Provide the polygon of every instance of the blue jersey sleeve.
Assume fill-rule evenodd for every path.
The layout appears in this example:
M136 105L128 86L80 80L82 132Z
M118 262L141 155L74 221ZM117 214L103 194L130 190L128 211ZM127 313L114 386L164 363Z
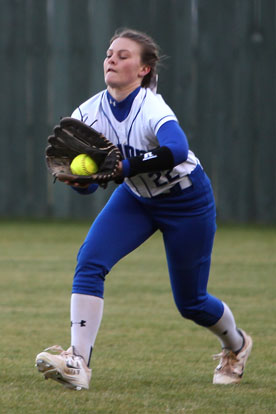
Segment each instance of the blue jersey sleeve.
M171 120L162 125L159 129L157 133L157 138L159 142L161 147L164 146L170 149L174 159L174 164L177 165L187 160L189 147L187 139L185 133L176 121Z

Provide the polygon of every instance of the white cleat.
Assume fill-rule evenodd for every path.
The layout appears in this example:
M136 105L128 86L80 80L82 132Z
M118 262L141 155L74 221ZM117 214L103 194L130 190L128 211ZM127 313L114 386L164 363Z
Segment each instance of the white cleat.
M219 364L214 371L213 384L236 384L240 382L242 378L244 371L246 362L251 352L252 347L253 343L252 338L243 331L241 329L240 331L244 338L244 343L243 347L237 355L232 351L227 349L223 349L221 353L217 355L214 355L214 359L220 359Z
M44 351L37 355L35 365L39 371L44 375L45 379L51 379L56 381L71 389L80 390L89 388L89 383L91 378L92 370L88 368L84 360L81 356L75 355L72 346L65 352L60 346L56 345L44 350Z

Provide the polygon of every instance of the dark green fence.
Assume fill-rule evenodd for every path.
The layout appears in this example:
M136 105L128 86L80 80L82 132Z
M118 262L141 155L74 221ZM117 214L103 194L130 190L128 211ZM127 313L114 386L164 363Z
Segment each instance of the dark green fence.
M0 167L0 217L94 217L113 190L100 190L91 197L81 197L60 183L54 185L47 173L44 161L44 150L47 137L60 117L70 115L76 106L104 87L102 65L109 39L117 27L127 26L148 32L160 44L163 54L167 56L160 74L159 90L174 110L189 139L191 149L195 151L212 180L216 198L219 218L224 221L250 222L276 222L276 64L275 56L276 32L275 28L276 0L0 0L0 54L1 104L0 140L1 144Z

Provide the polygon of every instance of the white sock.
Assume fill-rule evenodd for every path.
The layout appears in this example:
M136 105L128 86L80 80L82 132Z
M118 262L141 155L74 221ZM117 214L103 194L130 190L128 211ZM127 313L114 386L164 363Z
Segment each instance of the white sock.
M104 302L101 298L94 296L79 294L72 294L71 299L71 345L74 346L76 354L81 355L84 359L87 365L89 366L92 351L100 325L102 319Z
M226 348L231 350L235 352L239 351L243 345L243 337L239 331L237 330L235 320L233 315L229 307L223 302L224 308L224 312L222 316L218 322L214 325L207 328L212 332L218 337L221 343L222 348Z

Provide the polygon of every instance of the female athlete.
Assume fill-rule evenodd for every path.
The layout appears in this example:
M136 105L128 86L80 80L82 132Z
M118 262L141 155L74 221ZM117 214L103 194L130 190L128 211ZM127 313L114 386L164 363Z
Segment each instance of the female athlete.
M73 283L71 302L71 347L66 351L57 346L49 348L37 355L35 364L45 377L53 379L70 388L88 388L91 376L90 359L102 317L104 300L104 284L106 276L117 262L140 245L158 230L162 233L165 248L172 291L176 306L183 317L191 320L216 335L223 350L218 356L220 360L213 377L213 384L230 384L240 382L246 362L252 347L252 338L242 330L237 328L232 312L226 304L207 292L213 242L216 228L216 210L211 184L199 160L189 148L186 136L181 128L173 111L156 91L156 75L159 58L158 47L147 34L127 29L115 33L110 42L104 62L104 77L107 88L83 103L73 112L72 116L95 128L120 148L123 158L120 167L121 184L116 188L108 202L93 223L79 252ZM84 187L66 182L81 194L90 194L97 190L97 183Z

